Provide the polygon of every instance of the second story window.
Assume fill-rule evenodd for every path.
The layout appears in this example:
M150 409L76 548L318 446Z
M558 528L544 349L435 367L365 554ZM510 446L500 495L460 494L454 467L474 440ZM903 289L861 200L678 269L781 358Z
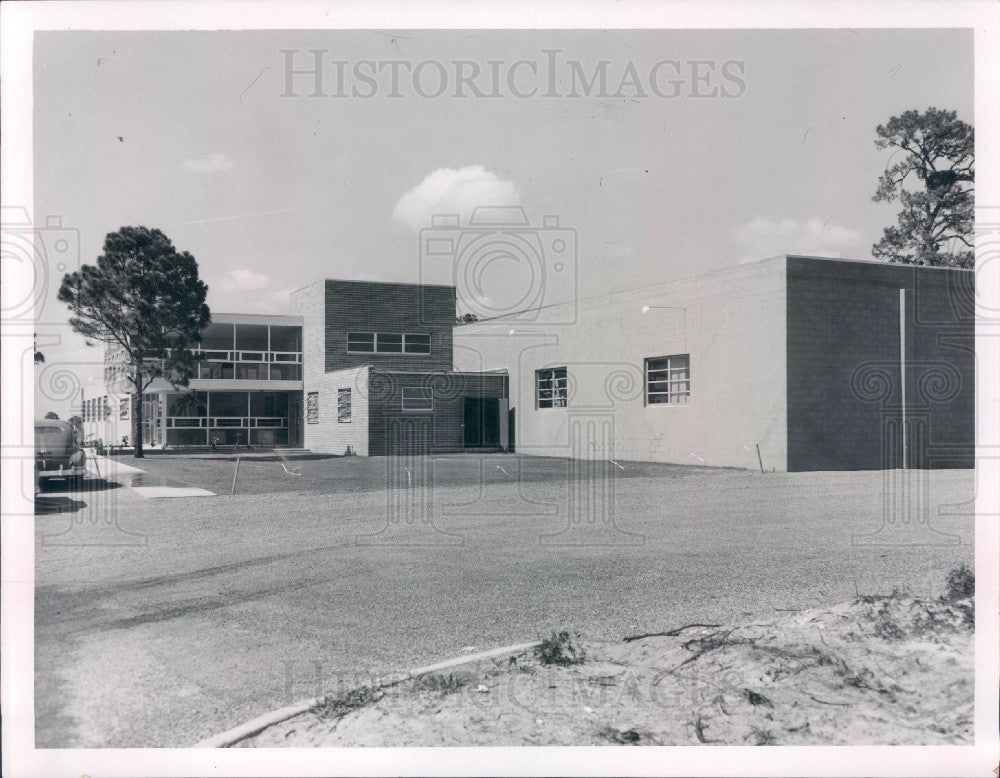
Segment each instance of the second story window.
M402 353L403 349L403 334L376 333L376 351L384 353Z
M431 336L426 333L371 333L349 332L347 336L347 351L350 353L431 354Z
M375 333L347 333L347 348L348 352L365 353L370 353L375 351Z
M560 408L567 408L567 367L556 367L536 371L536 405L537 409Z
M405 353L429 354L431 350L430 334L405 334L403 344Z

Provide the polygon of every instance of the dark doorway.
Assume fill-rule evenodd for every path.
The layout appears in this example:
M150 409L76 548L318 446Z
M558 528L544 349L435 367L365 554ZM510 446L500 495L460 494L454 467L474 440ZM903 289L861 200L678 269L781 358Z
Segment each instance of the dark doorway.
M293 447L302 446L303 443L301 434L302 410L301 393L289 393L288 402L288 446Z
M465 397L464 402L464 448L500 448L500 435L499 400L494 398Z

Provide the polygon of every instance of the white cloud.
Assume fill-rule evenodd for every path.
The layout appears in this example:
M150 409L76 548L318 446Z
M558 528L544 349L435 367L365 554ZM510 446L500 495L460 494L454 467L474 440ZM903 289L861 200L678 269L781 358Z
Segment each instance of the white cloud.
M209 286L209 296L208 303L212 311L260 313L270 314L287 313L289 308L289 298L292 288L275 287L271 278L266 274L257 272L247 268L240 268L217 274L208 274L205 279Z
M805 222L789 219L774 221L760 217L756 217L741 227L734 233L734 242L739 248L741 255L739 259L741 263L752 262L780 254L797 254L832 257L857 257L866 252L865 242L861 232L818 218L811 218Z
M193 172L201 175L205 175L228 172L234 169L235 164L224 152L211 152L201 157L184 160L183 167L186 171Z
M229 271L228 274L235 288L239 290L251 290L262 289L268 286L270 282L269 276L254 271L247 268L242 268Z
M426 176L421 183L403 195L394 207L393 216L399 222L415 230L431 226L431 216L435 214L460 214L465 222L476 206L511 206L520 204L520 196L515 183L500 178L479 164L458 169L441 168Z

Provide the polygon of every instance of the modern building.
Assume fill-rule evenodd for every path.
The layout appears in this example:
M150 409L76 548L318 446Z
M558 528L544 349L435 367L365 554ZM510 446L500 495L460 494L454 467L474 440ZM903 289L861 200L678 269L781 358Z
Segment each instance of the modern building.
M317 452L368 455L502 450L579 459L630 460L788 471L898 468L972 467L974 455L974 285L971 271L784 255L684 279L466 324L456 324L456 290L449 286L322 280L291 294L295 317L215 314L202 342L199 375L183 393L164 383L150 387L143 440L155 447L237 444L302 447ZM96 410L127 425L122 397L90 400Z
M797 256L782 256L676 281L554 306L536 324L522 316L500 317L455 329L455 365L461 370L508 370L515 445L520 453L588 459L617 459L788 471L952 467L974 466L974 276L972 271Z
M304 444L312 451L366 455L419 452L437 453L470 450L501 450L508 446L506 369L455 371L453 337L456 325L456 290L450 286L323 280L292 293L291 306L302 313L305 337L303 383L305 395Z
M155 448L221 445L302 446L302 317L215 313L200 342L198 374L184 391L175 389L164 379L156 379L144 393L143 422L143 444ZM131 396L123 379L124 365L121 352L109 348L105 356L105 384L110 393L98 398L83 399L84 439L100 439L109 444L121 443L123 436L131 436Z

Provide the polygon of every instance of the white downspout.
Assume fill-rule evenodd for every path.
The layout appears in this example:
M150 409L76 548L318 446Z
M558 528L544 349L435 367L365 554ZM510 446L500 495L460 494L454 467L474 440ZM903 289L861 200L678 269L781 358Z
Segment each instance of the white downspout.
M906 361L905 357L906 345L906 291L903 287L899 289L899 327L900 361L901 401L901 424L902 446L902 469L907 471L908 467L907 413L906 398Z

